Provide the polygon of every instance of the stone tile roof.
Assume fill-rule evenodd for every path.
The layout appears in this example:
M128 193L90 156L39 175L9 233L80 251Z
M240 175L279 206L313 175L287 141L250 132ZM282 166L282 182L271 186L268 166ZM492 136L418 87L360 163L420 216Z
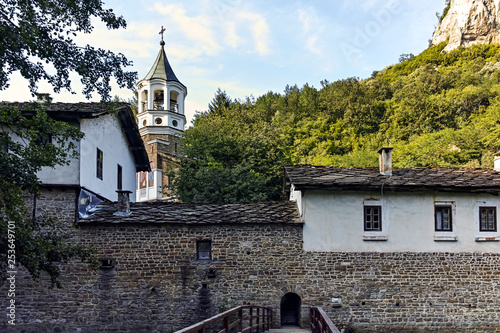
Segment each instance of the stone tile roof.
M299 217L298 210L295 202L288 201L260 203L238 204L196 204L156 201L152 202L131 203L131 214L126 216L114 215L116 211L116 203L104 203L99 206L100 209L92 216L87 218L83 218L78 221L80 225L100 223L108 224L125 223L181 224L276 224L280 223L293 224L298 224L302 223Z
M84 102L75 103L53 102L54 103L43 104L45 110L48 114L52 114L54 115L58 113L62 116L62 114L74 114L74 116L87 117L96 117L102 114L109 113L112 104L115 109L120 109L124 107L129 107L128 103L121 102L117 103ZM24 111L28 109L31 103L27 102L7 102L8 105L17 106L20 110Z
M421 168L393 169L392 176L381 175L378 168L343 168L324 166L297 165L285 167L287 179L297 190L316 189L370 190L380 190L383 186L384 190L418 191L425 190L432 190L462 192L485 192L498 194L500 190L500 172L487 169L462 169L440 168Z

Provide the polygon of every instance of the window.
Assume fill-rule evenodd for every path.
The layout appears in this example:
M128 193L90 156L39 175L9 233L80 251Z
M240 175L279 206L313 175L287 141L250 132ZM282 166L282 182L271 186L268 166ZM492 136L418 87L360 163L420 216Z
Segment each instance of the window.
M117 165L117 188L118 190L122 190L122 166L118 164Z
M453 201L434 201L434 241L453 242L458 241L458 239L455 228L453 224L455 215L456 217L456 203Z
M197 260L211 260L211 241L209 240L200 240L196 242L197 252Z
M496 209L496 207L479 207L479 228L481 232L496 232L497 230Z
M35 142L38 146L42 146L44 147L48 145L46 144L52 143L52 136L53 135L49 134L46 136L41 136L43 135L38 136L38 137L35 141Z
M109 269L114 268L115 264L113 259L105 258L107 259L100 259L99 261L100 265L99 268L104 269Z
M500 241L500 234L497 227L497 211L500 203L500 199L493 199L489 198L481 201L477 201L474 207L474 236L476 242L481 242Z
M388 241L388 232L390 228L388 220L388 210L382 208L386 205L385 198L377 198L371 197L363 200L363 208L362 212L363 220L363 228L362 237L363 241Z
M9 138L8 134L4 133L3 133L1 134L0 135L0 148L4 153L8 153L9 149Z
M452 231L452 206L450 205L435 205L435 231Z
M381 206L364 206L364 230L367 231L382 231L382 215L381 210L382 212Z
M173 177L172 175L168 175L168 182L167 189L172 189L173 181Z
M98 148L97 147L96 165L96 177L102 180L103 178L103 152Z

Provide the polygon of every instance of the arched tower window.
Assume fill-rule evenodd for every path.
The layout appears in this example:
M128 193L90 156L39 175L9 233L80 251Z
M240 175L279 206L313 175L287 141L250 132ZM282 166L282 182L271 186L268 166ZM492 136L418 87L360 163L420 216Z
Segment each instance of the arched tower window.
M141 110L139 111L143 112L148 110L148 92L149 91L146 90L142 91L140 100L141 102L141 106L140 104Z
M163 89L157 89L155 90L154 90L153 109L154 110L164 110L164 94Z
M178 107L178 101L179 93L175 91L171 91L170 94L170 108L169 110L173 112L179 112Z

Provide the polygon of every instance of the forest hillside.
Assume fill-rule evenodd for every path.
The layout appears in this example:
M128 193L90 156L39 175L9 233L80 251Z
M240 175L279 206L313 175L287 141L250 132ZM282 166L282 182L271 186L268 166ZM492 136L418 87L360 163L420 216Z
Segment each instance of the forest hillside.
M197 114L191 127L185 132L186 157L177 180L177 190L181 201L220 202L276 200L280 197L284 165L299 164L327 165L346 167L378 166L377 148L389 145L393 147L393 160L395 167L451 167L490 168L493 164L493 154L500 150L500 44L478 44L466 48L459 47L449 52L442 52L447 42L430 47L419 55L403 55L399 63L374 73L369 79L349 78L332 82L322 81L320 89L306 84L301 87L288 85L283 93L270 92L257 98L250 97L245 100L233 100L219 89L206 112Z

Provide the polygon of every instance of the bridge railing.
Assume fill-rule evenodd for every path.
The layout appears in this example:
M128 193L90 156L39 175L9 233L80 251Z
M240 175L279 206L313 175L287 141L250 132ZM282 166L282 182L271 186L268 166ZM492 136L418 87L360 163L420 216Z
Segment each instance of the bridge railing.
M228 333L232 332L251 333L260 333L269 330L272 324L272 309L265 307L248 305L236 307L220 314L178 331L174 333Z
M310 321L311 329L312 333L341 333L326 314L321 307L310 307Z

